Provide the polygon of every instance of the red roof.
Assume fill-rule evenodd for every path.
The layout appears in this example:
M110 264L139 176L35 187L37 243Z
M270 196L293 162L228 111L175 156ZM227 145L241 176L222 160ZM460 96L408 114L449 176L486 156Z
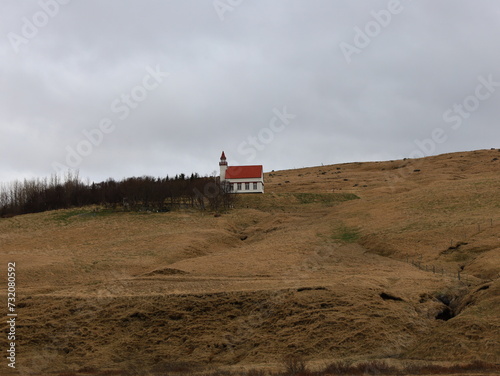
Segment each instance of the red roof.
M263 171L263 165L252 165L250 166L231 166L227 168L225 175L225 179L235 179L256 178L261 178Z
M222 160L226 160L226 157L224 151L223 151L221 156L220 159Z

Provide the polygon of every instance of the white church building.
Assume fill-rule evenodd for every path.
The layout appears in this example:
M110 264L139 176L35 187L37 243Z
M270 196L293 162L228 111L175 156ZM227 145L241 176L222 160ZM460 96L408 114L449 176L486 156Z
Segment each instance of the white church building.
M223 151L219 162L220 170L220 181L229 183L230 190L235 193L264 193L264 186L263 165L233 166L228 166L228 165L224 151Z

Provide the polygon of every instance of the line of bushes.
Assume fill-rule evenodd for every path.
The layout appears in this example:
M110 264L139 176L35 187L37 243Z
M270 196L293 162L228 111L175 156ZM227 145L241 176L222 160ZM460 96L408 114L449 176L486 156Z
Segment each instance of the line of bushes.
M144 210L167 211L177 207L194 207L204 210L207 205L214 210L218 211L222 208L229 208L235 199L230 195L224 184L220 184L214 177L201 177L197 174L193 174L189 177L183 174L172 177L156 178L148 176L127 178L120 181L111 179L98 183L83 182L77 172L69 172L63 177L54 174L49 178L15 181L11 183L0 185L0 217L8 217L23 214L91 205L101 205L115 208L119 205L131 210Z

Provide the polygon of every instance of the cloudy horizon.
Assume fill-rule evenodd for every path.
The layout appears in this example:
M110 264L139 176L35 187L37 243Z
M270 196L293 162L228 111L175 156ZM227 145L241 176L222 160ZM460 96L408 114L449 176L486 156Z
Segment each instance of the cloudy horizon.
M6 0L1 16L1 56L0 147L2 151L0 183L17 179L43 177L68 168L78 169L81 177L96 181L146 175L161 176L196 172L204 176L218 170L219 155L224 150L230 164L262 164L267 171L358 161L386 160L499 147L500 129L496 124L500 99L500 64L495 42L500 31L500 3L493 1L399 1L255 0L161 1L31 0L21 2Z

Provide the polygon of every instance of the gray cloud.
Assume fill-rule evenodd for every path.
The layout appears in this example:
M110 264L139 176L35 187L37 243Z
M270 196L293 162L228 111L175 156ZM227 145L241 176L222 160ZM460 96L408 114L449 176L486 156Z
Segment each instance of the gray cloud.
M40 4L54 4L55 0L17 2L8 0L0 17L0 148L1 152L0 181L32 176L45 176L53 172L53 162L65 163L68 147L75 149L85 139L84 132L97 128L104 117L112 120L114 128L78 165L81 175L96 180L146 174L159 175L196 172L208 174L217 169L218 155L224 149L230 162L264 164L265 171L322 164L408 157L418 149L416 141L428 139L437 127L446 133L446 142L435 145L432 154L499 146L500 130L496 123L500 93L494 92L488 99L482 100L456 130L442 114L475 93L479 77L491 77L500 83L499 54L495 45L499 32L500 4L495 1L400 1L401 13L393 14L387 26L380 26L380 32L348 63L339 45L343 42L354 46L356 28L363 30L374 20L373 13L387 9L391 1L243 1L225 13L222 22L211 1L71 1L59 8L16 53L9 39L9 32L23 37L23 25L43 9ZM158 87L148 93L123 121L111 105L141 85L148 69L158 67L170 74ZM297 115L283 129L262 140L278 110ZM251 137L256 137L260 145L249 152Z

